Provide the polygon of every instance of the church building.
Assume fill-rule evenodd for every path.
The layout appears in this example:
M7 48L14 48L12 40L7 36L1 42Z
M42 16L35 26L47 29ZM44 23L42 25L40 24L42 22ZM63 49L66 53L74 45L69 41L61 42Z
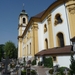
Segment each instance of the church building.
M33 57L37 57L37 64L40 61L42 61L42 57L44 56L48 57L46 56L52 56L53 58L53 65L56 65L69 67L70 63L70 60L71 52L74 52L74 50L72 50L72 42L70 41L75 35L75 0L57 0L52 4L45 10L41 12L36 15L31 17L29 21L28 19L28 15L25 10L22 10L22 11L19 16L18 33L18 59L22 59L24 58L27 60L25 61L32 60L35 58Z

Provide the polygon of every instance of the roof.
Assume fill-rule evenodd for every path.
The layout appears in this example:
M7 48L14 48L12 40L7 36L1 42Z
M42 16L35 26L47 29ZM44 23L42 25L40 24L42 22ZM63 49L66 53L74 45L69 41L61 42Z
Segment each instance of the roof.
M38 14L32 17L41 18L42 17L46 10L43 11Z
M29 16L28 15L25 11L26 10L22 10L20 14L20 16L23 15Z
M36 54L34 55L37 56L44 56L42 55L47 56L45 55L49 56L47 55L51 56L49 55L54 56L59 56L66 55L70 55L73 51L72 50L72 46L70 44L69 46L61 47L57 47L45 50L43 50L39 52Z
M75 36L69 40L73 41L71 42L75 42Z

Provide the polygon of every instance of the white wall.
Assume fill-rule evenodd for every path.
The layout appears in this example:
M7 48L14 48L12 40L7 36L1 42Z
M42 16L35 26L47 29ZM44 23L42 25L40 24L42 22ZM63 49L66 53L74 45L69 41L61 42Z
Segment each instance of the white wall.
M50 12L52 16L52 23L53 35L54 43L54 47L58 46L56 44L56 36L58 32L62 32L64 36L65 45L70 45L70 41L69 32L67 20L66 16L65 9L64 5L61 5L57 7L51 12ZM46 37L49 41L48 34L48 32L44 33L44 26L46 23L48 29L48 25L47 18L46 18L42 21L44 22L38 23L38 29L39 27L38 31L38 35L39 45L38 43L39 47L39 51L44 49L44 41ZM55 15L58 13L62 14L61 15L61 17L63 21L62 23L55 26L54 23L55 19ZM48 46L50 43L51 42L48 42Z
M56 36L58 32L62 32L64 36L65 43L66 45L70 45L70 40L69 36L68 25L66 16L65 9L64 5L61 5L57 7L51 12L52 16L52 23L53 31L54 41L54 45L56 48ZM58 13L60 13L61 17L63 21L61 24L57 24L56 26L54 25L55 17L55 15Z
M68 67L69 68L71 63L70 60L70 56L57 56L57 62L54 62L54 66L56 65L60 65L58 66L60 67L64 66L62 67Z
M47 37L48 40L48 30L47 28L47 32L45 34L44 31L44 26L46 23L47 27L48 28L47 20L46 18L43 22L39 23L38 24L38 39L39 51L43 50L44 48L45 50L44 42Z

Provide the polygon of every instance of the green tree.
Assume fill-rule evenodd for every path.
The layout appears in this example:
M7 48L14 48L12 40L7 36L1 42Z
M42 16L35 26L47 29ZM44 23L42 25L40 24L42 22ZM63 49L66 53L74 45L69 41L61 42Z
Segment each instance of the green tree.
M4 56L4 44L0 44L0 60L1 62L1 58L5 57Z
M52 57L46 58L45 56L44 61L44 66L47 67L52 68L53 66L53 62Z
M71 71L71 75L75 74L75 60L73 56L73 54L71 54L71 63L70 67Z
M4 47L5 53L5 57L8 56L10 58L17 58L17 49L14 43L10 41L9 41L7 42L6 42Z

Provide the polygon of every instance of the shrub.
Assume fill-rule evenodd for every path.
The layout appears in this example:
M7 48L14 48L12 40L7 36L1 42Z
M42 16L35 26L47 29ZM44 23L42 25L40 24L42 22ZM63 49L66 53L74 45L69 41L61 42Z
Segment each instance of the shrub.
M31 70L31 75L36 75L37 74L35 70ZM21 71L21 75L26 75L26 70L22 70L24 71Z
M36 75L37 74L35 70L32 70L31 73L31 75Z
M51 74L53 74L53 69L50 69L49 72Z
M68 75L72 75L69 70Z
M52 68L53 66L53 62L51 57L47 58L45 58L44 61L44 66L47 67Z
M24 71L21 71L21 75L26 75L26 70L22 70Z
M36 59L34 59L31 63L32 65L36 65Z
M61 73L59 72L57 73L55 74L57 75L61 75Z
M75 60L73 56L73 54L71 54L71 66L70 64L71 73L72 75L75 74Z
M64 72L66 68L69 72L69 69L66 67L60 67L59 69L58 67L58 72L62 75L64 75Z

